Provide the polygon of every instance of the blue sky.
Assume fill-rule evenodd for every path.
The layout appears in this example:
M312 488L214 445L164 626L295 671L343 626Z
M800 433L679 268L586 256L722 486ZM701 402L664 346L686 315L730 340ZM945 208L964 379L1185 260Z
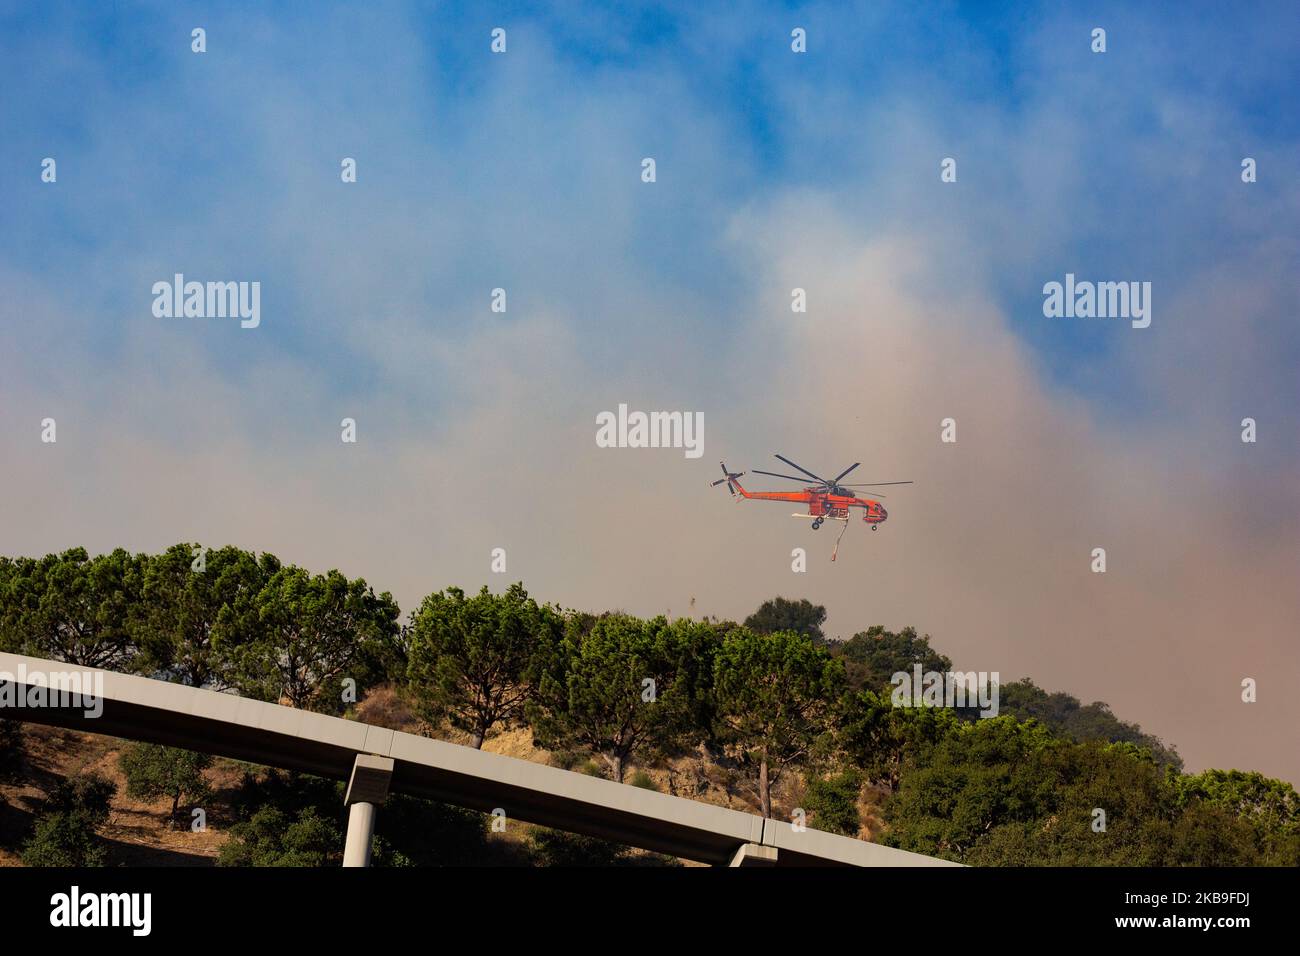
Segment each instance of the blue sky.
M510 548L510 577L565 605L741 615L774 592L807 595L828 605L832 630L915 623L958 662L1098 698L1180 745L1192 764L1230 761L1263 719L1300 723L1295 704L1229 708L1240 673L1296 674L1294 572L1300 545L1300 388L1297 36L1294 5L1090 5L742 4L736 6L591 4L9 4L0 5L0 278L0 451L11 470L0 525L9 552L227 541L367 577L410 606L435 586L484 584L488 548ZM704 492L722 456L734 467L761 467L776 450L814 466L862 460L880 480L917 479L916 489L889 499L891 523L829 566L820 540L778 511L732 507ZM594 414L619 405L705 412L704 458L594 448ZM262 325L154 318L150 287L179 271L191 279L261 281ZM1153 283L1153 325L1044 318L1041 287L1065 276ZM1102 593L1076 557L1104 541L1115 559ZM937 445L937 423L952 415L962 424L956 448ZM1300 776L1260 737L1259 767ZM793 546L815 548L817 568L792 578ZM33 444L45 415L59 420L58 449ZM358 446L337 442L341 417L359 421ZM1260 442L1242 445L1239 422L1258 419ZM808 289L807 316L789 311L794 286ZM488 311L492 288L508 290L508 313ZM340 182L341 158L357 158L358 183ZM507 53L489 53L492 28L507 29ZM958 160L958 182L939 182L942 158ZM58 183L39 180L45 156L58 159ZM1258 160L1258 183L1240 181L1244 156ZM790 51L792 28L807 29L808 53ZM207 29L207 53L190 52L193 27ZM500 482L522 496L500 501L482 489ZM1107 53L1089 50L1095 26L1107 29ZM657 183L639 180L645 156L657 160Z
M682 297L682 331L716 349L746 321L745 276L717 242L731 211L785 188L835 191L865 229L940 223L974 248L1013 225L1035 243L979 263L979 271L1053 378L1098 402L1130 406L1147 402L1138 373L1114 353L1132 344L1102 325L1037 322L1041 280L1065 271L1114 277L1129 267L1165 291L1181 277L1211 267L1226 247L1297 238L1281 164L1294 155L1297 125L1288 95L1297 82L1293 7L1263 5L1246 17L1206 4L1193 19L1115 6L1062 19L1051 5L1022 12L960 5L742 5L728 17L684 5L624 11L624 5L385 4L363 12L344 5L288 6L271 18L256 5L16 5L5 15L4 206L15 224L0 240L6 262L59 284L76 284L102 308L132 308L138 295L104 253L105 245L131 246L142 261L152 246L194 271L270 269L284 278L266 291L279 312L262 338L328 363L343 355L329 331L348 320L300 293L311 278L258 219L284 212L304 231L327 233L385 219L396 202L456 231L457 248L354 249L353 256L397 257L427 276L406 292L444 301L535 264L560 287L594 265L616 270L633 258L646 282ZM588 233L583 215L610 201L639 204L618 236L592 236L576 267L572 251ZM612 180L641 154L658 154L662 186L648 203ZM542 251L511 240L509 210L536 210L563 240ZM63 158L57 192L29 174L33 151ZM357 153L362 179L349 196L337 189L336 155ZM961 185L946 194L934 187L936 154L958 157ZM1264 175L1247 192L1236 179L1239 157L1259 153ZM507 26L514 48L504 57L483 56L487 30ZM81 333L110 351L116 338L112 323L89 321ZM182 40L201 21L211 34L209 53L197 57ZM1092 54L1086 39L1093 22L1108 28L1109 52ZM809 30L809 54L789 53L790 25ZM245 361L238 340L213 343L231 365ZM225 219L220 234L195 235L191 222ZM1011 148L1037 138L1033 169ZM1277 346L1300 359L1296 335L1279 332ZM592 318L596 348L608 302Z

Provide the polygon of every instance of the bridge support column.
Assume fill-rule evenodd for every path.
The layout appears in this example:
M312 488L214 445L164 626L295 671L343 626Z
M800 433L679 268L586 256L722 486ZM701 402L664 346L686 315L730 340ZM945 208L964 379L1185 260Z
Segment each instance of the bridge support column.
M345 805L349 807L349 817L343 859L343 867L366 867L370 865L372 840L377 806L382 805L386 800L394 764L393 759L367 754L357 754L345 798Z
M778 851L776 847L761 845L753 843L747 843L740 846L734 855L729 865L731 867L763 867L776 865L778 857Z
M371 858L371 846L374 829L375 804L367 802L359 801L350 805L343 861L343 867L369 867Z

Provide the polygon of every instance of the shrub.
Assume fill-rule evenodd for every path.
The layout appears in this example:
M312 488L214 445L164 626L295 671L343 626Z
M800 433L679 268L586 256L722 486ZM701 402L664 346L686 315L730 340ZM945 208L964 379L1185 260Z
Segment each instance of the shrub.
M805 808L811 815L811 826L822 831L856 837L861 824L857 801L862 787L862 776L851 769L826 779L816 779L809 781L804 802Z
M26 865L36 867L87 867L103 865L107 853L97 832L107 819L111 800L116 792L115 784L96 774L86 774L60 781L49 794L42 813L37 819L33 834L25 844L21 856Z
M342 783L308 775L271 770L264 775L246 774L234 798L234 809L241 822L231 829L232 838L223 849L219 863L228 866L325 866L340 863L347 818ZM472 865L481 863L488 849L486 817L480 813L394 792L379 809L372 849L372 866L431 866Z
M487 818L481 813L403 794L390 794L386 803L379 810L376 826L377 835L372 864L378 866L462 866L480 863L487 849Z
M577 749L572 749L562 748L551 753L550 758L552 765L564 770L573 770L584 758L583 753Z
M531 834L531 845L539 864L545 866L577 867L581 866L590 867L612 866L624 862L628 851L627 847L592 837L539 827Z
M48 795L44 809L48 813L82 813L98 828L107 820L112 799L116 793L116 785L94 772L79 775L61 780Z
M95 867L103 865L106 853L97 833L98 826L89 815L83 812L56 812L43 814L37 818L34 834L24 846L21 855L24 864L31 867Z
M292 816L273 806L261 809L249 819L231 828L230 838L222 847L218 861L219 866L268 867L319 867L337 865L341 862L343 842L341 833L333 822L322 817L315 808L309 807Z

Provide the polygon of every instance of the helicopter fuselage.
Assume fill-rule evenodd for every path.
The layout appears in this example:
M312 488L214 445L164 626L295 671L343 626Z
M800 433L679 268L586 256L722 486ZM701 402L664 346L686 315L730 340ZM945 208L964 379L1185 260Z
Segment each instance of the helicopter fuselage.
M842 471L832 479L824 479L777 453L776 458L819 483L805 486L800 492L762 491L749 491L739 482L744 472L731 473L724 462L720 462L723 477L710 483L715 487L725 483L732 496L739 500L749 499L788 502L806 505L807 513L796 513L794 517L811 519L811 528L817 530L828 518L845 522L845 529L851 509L861 508L863 520L874 530L889 517L885 509L875 498L861 497L855 492L853 484L840 484L841 480L861 464L855 463ZM798 476L754 469L755 474L803 482ZM911 480L890 482L860 483L855 487L870 487L874 484L894 485L911 484Z
M784 501L806 503L808 507L807 517L847 519L851 508L863 508L863 519L866 523L875 525L887 520L888 513L879 502L871 499L824 492L817 488L810 487L801 492L749 492L738 481L733 480L738 496L748 499Z
M869 499L831 494L822 494L808 488L808 515L815 517L825 517L841 519L847 519L852 508L863 508L863 521L872 524L877 524L887 520L887 512L879 502Z

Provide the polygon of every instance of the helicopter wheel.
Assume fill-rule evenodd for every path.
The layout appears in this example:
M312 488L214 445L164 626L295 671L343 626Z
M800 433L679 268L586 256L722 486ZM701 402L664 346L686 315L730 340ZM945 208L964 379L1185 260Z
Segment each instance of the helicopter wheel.
M816 518L812 523L812 529L815 530L819 529L822 523L822 518Z
M874 524L870 526L872 531L876 531L878 527L878 525Z

